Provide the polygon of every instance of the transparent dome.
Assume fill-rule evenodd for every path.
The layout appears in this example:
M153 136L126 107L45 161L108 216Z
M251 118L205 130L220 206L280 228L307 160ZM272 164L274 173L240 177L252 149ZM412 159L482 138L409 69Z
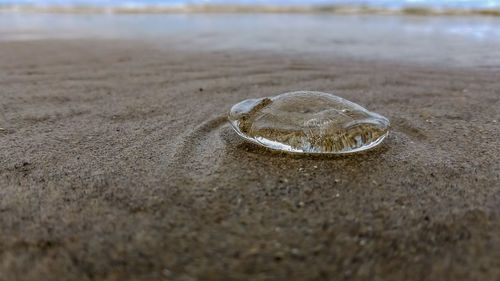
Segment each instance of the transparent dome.
M283 94L272 97L245 100L233 106L229 113L229 120L236 132L245 139L268 148L297 153L323 153L338 154L362 151L378 145L388 134L390 123L388 119L378 114L367 110L359 105L334 95L326 93L310 91L298 91Z

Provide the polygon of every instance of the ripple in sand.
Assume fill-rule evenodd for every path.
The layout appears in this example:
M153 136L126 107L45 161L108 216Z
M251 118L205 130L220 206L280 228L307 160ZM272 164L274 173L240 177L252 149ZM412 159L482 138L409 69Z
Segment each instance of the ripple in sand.
M225 148L225 144L221 136L225 130L231 130L228 125L225 116L209 119L195 128L187 130L186 133L179 137L179 142L176 146L174 155L169 161L169 170L183 177L189 178L194 181L205 181L214 174L220 165L224 158Z
M367 110L359 105L328 93L308 91L299 91L282 94L277 96L245 100L233 106L229 114L229 120L236 132L244 138L250 141L269 148L290 152L305 153L319 153L338 154L362 151L376 146L387 136L389 128L389 120L381 115Z

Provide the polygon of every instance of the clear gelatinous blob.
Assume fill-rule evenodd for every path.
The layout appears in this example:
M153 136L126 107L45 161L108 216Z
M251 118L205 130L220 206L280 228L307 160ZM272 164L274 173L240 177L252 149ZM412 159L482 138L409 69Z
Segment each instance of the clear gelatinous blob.
M296 153L324 153L337 154L357 152L371 148L377 145L389 134L389 120L381 115L367 110L359 105L334 95L326 93L310 91L299 91L282 94L272 97L267 97L256 99L249 99L236 104L231 108L228 119L237 133L244 138L250 141L269 148Z

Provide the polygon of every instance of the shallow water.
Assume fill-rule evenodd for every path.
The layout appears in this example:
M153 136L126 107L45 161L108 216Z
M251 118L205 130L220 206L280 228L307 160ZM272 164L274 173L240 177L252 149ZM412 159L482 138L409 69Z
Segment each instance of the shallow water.
M211 14L129 15L70 15L3 13L0 17L0 40L29 40L51 38L64 38L140 39L153 42L163 48L173 49L177 48L197 50L224 50L239 49L350 57L367 60L379 60L460 66L471 66L498 70L500 65L500 18L476 17L426 17L362 15L315 15L239 14Z

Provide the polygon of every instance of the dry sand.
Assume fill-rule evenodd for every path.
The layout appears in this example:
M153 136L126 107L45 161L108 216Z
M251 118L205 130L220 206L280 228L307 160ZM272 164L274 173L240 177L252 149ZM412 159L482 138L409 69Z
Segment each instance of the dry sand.
M249 51L197 52L160 50L137 42L97 40L42 40L32 42L0 42L0 139L0 280L421 280L499 280L500 276L500 128L500 74L483 70L402 65L341 59L318 59L253 53ZM293 156L275 153L242 141L230 128L225 117L230 107L240 100L303 89L331 92L390 118L393 131L380 147L365 153L342 157Z

